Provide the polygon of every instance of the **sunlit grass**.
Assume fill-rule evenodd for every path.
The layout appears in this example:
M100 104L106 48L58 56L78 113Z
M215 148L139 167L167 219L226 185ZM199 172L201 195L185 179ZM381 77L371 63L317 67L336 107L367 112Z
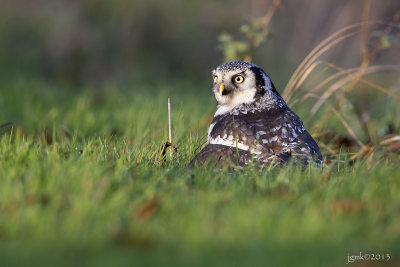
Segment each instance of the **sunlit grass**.
M2 91L2 105L1 122L14 121L15 128L3 131L0 140L0 258L5 265L30 265L69 266L83 263L89 266L106 266L122 264L183 265L247 266L252 265L314 265L341 266L347 261L347 255L362 252L391 253L393 265L399 262L400 231L398 227L400 199L398 173L398 155L385 156L383 151L375 154L372 162L366 157L349 164L350 155L343 152L330 156L330 164L322 170L312 167L304 170L295 166L267 171L248 169L238 171L197 168L191 171L184 168L203 144L215 105L206 86L189 92L182 86L139 89L134 87L127 91L111 90L100 95L86 89L81 92L57 91L50 85L26 83L16 85L15 90ZM158 162L161 144L167 140L167 96L172 98L173 141L179 150L163 163Z

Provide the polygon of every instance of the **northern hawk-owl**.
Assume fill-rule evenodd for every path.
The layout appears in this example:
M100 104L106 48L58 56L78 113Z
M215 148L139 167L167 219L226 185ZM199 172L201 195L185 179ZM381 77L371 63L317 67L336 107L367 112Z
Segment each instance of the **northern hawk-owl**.
M264 70L256 65L248 62L235 61L223 64L212 71L213 81L212 91L218 103L216 111L208 132L208 141L205 147L194 157L189 166L200 164L211 161L220 165L224 163L242 166L253 165L264 167L273 164L283 164L290 160L306 166L310 161L314 161L317 166L321 165L323 161L318 145L305 129L301 120L287 105L275 88L271 80Z

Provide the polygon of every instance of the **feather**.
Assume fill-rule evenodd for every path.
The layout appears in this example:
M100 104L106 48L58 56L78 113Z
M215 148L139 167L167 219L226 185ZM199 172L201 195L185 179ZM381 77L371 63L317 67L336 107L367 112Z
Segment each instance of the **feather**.
M287 105L275 88L270 79L261 68L251 63L241 62L231 62L222 65L213 71L213 75L218 76L222 81L228 74L227 81L239 73L248 79L247 84L243 83L244 88L239 86L228 95L221 99L216 95L217 100L219 104L208 134L208 143L200 153L193 159L189 165L204 164L211 161L220 165L227 163L233 165L245 166L252 162L261 167L273 164L284 164L291 160L302 165L308 165L310 161L314 161L316 166L322 166L323 158L316 142L306 130L301 120ZM246 95L246 90L251 92L248 96L252 96L252 101L244 97L239 98L234 94ZM237 104L240 98L244 99L242 103ZM253 93L256 87L256 94Z

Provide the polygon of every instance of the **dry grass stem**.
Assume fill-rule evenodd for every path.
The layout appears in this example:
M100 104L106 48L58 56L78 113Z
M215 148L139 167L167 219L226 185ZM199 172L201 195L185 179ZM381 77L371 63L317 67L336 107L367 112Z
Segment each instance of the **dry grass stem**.
M170 98L168 98L168 117L169 129L168 127L169 131L169 141L172 145L172 138L171 121L171 109ZM172 151L170 148L170 158L172 158Z
M299 74L294 81L293 84L288 87L285 87L285 89L283 93L283 97L288 101L290 101L290 99L293 95L293 94L301 85L300 80L303 81L307 78L310 73L311 72L307 72L307 69L310 68L314 61L324 53L335 45L348 38L360 32L360 30L358 30L349 33L334 40L311 57L310 61L305 64L303 69L299 72ZM307 77L302 77L305 76Z
M396 136L391 137L384 140L380 142L380 145L387 145L395 142L400 141L400 135L396 135Z
M307 63L311 62L316 60L311 60L317 52L321 49L326 45L329 47L332 47L331 42L336 38L347 31L360 27L361 23L357 23L345 27L341 29L330 35L315 47L306 57L300 64L295 71L291 77L288 83L284 89L282 96L286 99L290 93L293 89L299 78L307 67L306 68ZM351 36L361 31L359 30L355 31Z
M400 71L400 66L370 66L365 68L365 70L360 73L358 71L356 75L351 73L359 68L352 69L348 71L339 72L338 74L347 74L347 76L340 79L329 87L322 95L319 99L314 105L311 110L311 115L314 115L322 105L334 92L343 87L347 84L354 81L361 81L361 78L357 77L357 75L365 75L377 72L379 71L394 70ZM363 79L362 82L387 94L395 98L400 99L400 96L399 96L380 86L368 81ZM354 86L354 84L351 84L350 87ZM336 75L339 76L341 75Z
M352 136L361 148L364 148L365 146L361 141L356 135L353 130L345 120L341 114L334 108L332 106L331 110L339 119L342 123L351 136Z
M364 21L364 22L353 24L345 27L337 31L329 36L314 48L306 57L300 64L291 77L289 81L283 91L282 96L286 101L290 101L293 94L299 88L309 75L312 72L308 70L310 68L315 69L315 61L323 54L328 50L337 44L357 34L357 33L361 33L366 30L367 25L384 25L399 28L399 26L391 23L387 23L378 21ZM368 55L363 54L363 62L360 66L367 66L369 61Z

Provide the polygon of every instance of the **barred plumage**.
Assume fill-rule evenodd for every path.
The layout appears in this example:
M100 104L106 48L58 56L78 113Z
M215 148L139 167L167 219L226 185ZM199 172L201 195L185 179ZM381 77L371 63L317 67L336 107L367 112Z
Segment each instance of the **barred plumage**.
M209 129L207 144L199 154L195 156L189 165L201 164L210 161L220 164L231 164L245 166L251 163L261 167L272 164L283 164L291 159L296 163L307 165L312 159L318 167L323 161L318 145L305 129L301 120L287 105L275 88L267 74L259 67L251 63L236 61L223 64L213 70L214 84L212 89L218 103L217 110Z

